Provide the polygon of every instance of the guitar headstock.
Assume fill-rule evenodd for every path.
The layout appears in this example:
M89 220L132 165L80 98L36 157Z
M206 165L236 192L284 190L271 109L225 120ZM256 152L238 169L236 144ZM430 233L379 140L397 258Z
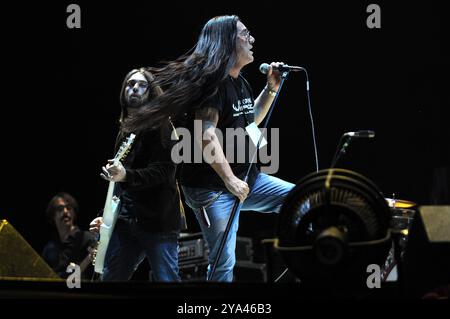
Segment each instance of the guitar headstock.
M129 150L136 136L135 134L131 133L125 140L121 145L115 157L114 156L114 161L119 161L126 155Z

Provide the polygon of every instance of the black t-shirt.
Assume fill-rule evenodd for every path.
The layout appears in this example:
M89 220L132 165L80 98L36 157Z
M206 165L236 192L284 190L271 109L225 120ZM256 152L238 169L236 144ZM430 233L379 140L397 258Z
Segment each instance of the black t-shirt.
M202 108L210 107L218 109L219 115L217 126L223 137L222 148L233 172L238 177L243 179L248 169L251 158L256 148L250 140L249 136L245 132L245 127L254 122L254 101L251 89L246 80L240 75L236 80L230 76L225 80L219 88L217 94L202 104ZM220 177L207 162L197 163L193 163L194 156L192 153L191 163L183 163L181 171L181 183L186 186L191 187L196 187L214 190L226 190L224 183ZM248 183L251 188L259 171L256 165L252 165L252 169L249 175ZM190 129L191 135L192 152L201 152L194 141L193 130L193 125ZM245 138L237 137L233 136L241 133L245 133ZM192 122L195 114L191 114Z
M61 242L59 238L48 242L44 248L42 256L52 269L62 278L67 278L69 274L66 271L68 265L72 262L79 264L88 256L88 247L95 247L97 242L93 234L87 231L83 231L76 226L65 241ZM88 278L91 270L88 270L83 273L83 278Z

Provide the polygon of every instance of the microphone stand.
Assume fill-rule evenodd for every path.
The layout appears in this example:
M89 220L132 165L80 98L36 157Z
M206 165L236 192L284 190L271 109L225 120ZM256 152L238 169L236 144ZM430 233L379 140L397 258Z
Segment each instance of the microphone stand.
M330 169L334 168L337 163L342 156L346 153L351 141L352 141L352 137L350 135L344 134L341 137L331 164Z
M346 154L348 148L353 137L360 138L371 138L375 137L375 132L370 130L362 130L364 131L350 132L344 133L341 137L330 167L330 169L334 168L340 158L345 154Z
M226 228L222 236L218 250L209 275L206 281L210 281L214 275L216 268L224 247L229 235L230 230L236 215L241 210L242 204L237 196L231 210L230 216L228 220ZM266 129L274 108L278 100L279 94L283 86L283 85L289 74L289 70L284 69L281 75L281 82L276 94L275 98L271 105L263 125L262 128L263 132ZM247 183L249 175L253 166L255 159L259 149L260 144L264 135L262 133L259 139L254 153L253 154L252 158L243 181Z

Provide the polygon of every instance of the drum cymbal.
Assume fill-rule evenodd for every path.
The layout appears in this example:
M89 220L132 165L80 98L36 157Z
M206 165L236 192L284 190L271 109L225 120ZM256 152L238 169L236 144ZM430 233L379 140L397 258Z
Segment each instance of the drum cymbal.
M411 208L417 206L417 204L413 202L405 200L388 198L384 198L387 202L389 207L394 208Z

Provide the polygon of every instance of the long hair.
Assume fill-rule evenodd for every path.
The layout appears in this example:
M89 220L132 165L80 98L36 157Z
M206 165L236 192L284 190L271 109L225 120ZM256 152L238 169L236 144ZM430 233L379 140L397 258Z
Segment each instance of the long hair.
M157 128L169 118L175 121L182 122L185 114L201 106L209 98L216 94L220 85L227 77L231 69L235 64L237 59L236 50L237 24L239 19L236 15L214 17L205 24L200 34L192 53L183 55L174 61L168 62L162 68L148 68L155 76L154 84L162 88L163 94L151 100L137 112L122 123L122 131L127 132L138 132L144 130Z
M154 81L154 76L147 69L142 67L138 69L134 69L127 73L122 83L120 94L120 100L121 112L119 120L119 123L122 124L128 115L128 107L126 99L126 94L125 90L127 83L131 76L139 72L145 77L149 85L147 90L149 91L149 99L162 93L160 86L155 86Z
M56 210L56 202L60 199L61 199L73 208L74 214L73 219L73 223L76 224L76 221L79 210L79 206L78 203L75 198L71 195L65 192L60 192L55 195L52 198L49 202L46 209L46 214L47 220L50 224L54 225L54 218Z
M126 88L128 81L130 77L139 72L145 77L148 83L148 96L147 100L150 100L162 94L162 90L159 86L155 84L155 79L152 73L146 68L142 67L138 69L134 69L127 73L122 83L120 94L120 99L121 113L119 118L119 122L121 126L119 133L116 139L115 146L115 151L117 151L123 139L127 132L124 132L122 128L123 125L128 116L128 104L126 98Z

